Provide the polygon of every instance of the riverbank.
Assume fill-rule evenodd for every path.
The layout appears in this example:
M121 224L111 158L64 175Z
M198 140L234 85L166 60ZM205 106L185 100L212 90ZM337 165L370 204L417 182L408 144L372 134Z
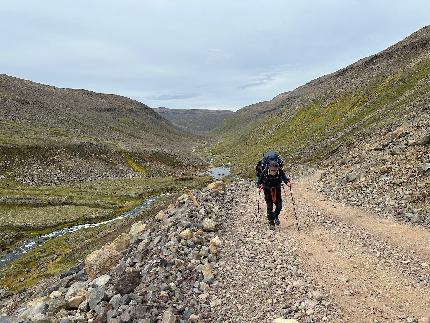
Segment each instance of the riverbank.
M96 227L89 228L52 239L24 254L18 259L13 261L8 265L0 268L0 298L10 294L18 292L35 284L40 280L68 270L85 257L88 253L121 233L135 221L144 218L148 212L155 210L166 203L185 187L200 187L209 181L209 177L164 177L158 178L107 180L70 184L54 187L40 187L24 186L15 182L0 181L3 202L0 207L8 210L8 216L0 217L0 227L2 231L2 251L3 256L27 240L78 225L93 224L110 220L121 215L140 204L147 198L165 193L173 193L172 197L164 197L152 205L150 209L133 216L133 220L124 219ZM93 206L103 204L103 208ZM85 212L91 208L91 213Z

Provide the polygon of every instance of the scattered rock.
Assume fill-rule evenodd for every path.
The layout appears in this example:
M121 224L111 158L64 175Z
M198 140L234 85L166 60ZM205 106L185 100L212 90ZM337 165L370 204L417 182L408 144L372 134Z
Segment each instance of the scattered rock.
M163 221L165 217L165 214L163 210L162 210L158 212L155 218L158 221Z
M193 238L193 234L191 230L190 229L186 229L180 232L182 233L179 234L182 239L189 240Z
M204 231L215 231L216 228L216 224L214 220L210 218L205 218L202 223L202 227Z

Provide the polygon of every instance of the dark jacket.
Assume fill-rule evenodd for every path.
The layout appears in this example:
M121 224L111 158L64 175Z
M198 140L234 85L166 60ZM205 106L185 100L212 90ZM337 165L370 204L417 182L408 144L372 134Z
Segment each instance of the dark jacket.
M289 178L282 169L279 169L276 175L271 175L268 173L268 169L265 169L260 176L258 181L258 185L263 184L265 189L266 188L273 187L279 187L280 189L282 182L287 183L289 180Z

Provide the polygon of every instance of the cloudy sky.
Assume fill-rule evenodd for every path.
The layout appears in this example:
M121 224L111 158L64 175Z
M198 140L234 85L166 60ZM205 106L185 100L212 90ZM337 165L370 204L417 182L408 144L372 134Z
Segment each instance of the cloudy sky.
M253 103L270 99L278 94L295 88L317 77L337 70L365 57L380 51L430 23L430 1L426 0L289 0L268 0L264 1L242 0L170 0L90 0L45 0L41 1L21 0L0 0L0 28L2 32L0 52L0 73L60 87L83 88L99 92L120 94L143 102L151 107L229 109L234 110Z

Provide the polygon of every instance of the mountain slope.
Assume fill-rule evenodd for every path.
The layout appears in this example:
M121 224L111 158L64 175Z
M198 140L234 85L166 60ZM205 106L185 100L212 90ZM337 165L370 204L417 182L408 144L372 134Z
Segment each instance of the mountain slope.
M91 178L91 173L100 173L103 178L103 173L122 177L132 176L136 171L142 173L145 166L154 166L161 175L174 166L186 166L191 150L196 144L194 137L178 129L144 104L121 96L97 93L84 90L63 89L36 83L0 74L0 148L2 155L0 162L0 172L13 172L15 177L37 172L37 168L41 169L41 174L51 178L53 168L68 172L68 176L59 176L58 181L65 179L82 179Z
M257 104L239 110L226 122L218 133L223 138L213 150L214 154L223 155L223 162L231 162L240 165L240 172L252 175L254 164L265 150L272 149L279 151L290 166L302 163L317 164L327 169L323 189L334 196L381 211L394 213L408 220L415 218L419 222L427 222L429 218L428 174L430 158L429 154L430 86L430 27L425 27L402 41L377 54L359 61L335 73L321 77L293 91L281 94L270 101Z
M175 109L159 108L155 108L154 110L173 124L184 130L192 133L201 134L206 134L211 131L215 129L230 116L234 113L228 110L216 110L194 109Z

